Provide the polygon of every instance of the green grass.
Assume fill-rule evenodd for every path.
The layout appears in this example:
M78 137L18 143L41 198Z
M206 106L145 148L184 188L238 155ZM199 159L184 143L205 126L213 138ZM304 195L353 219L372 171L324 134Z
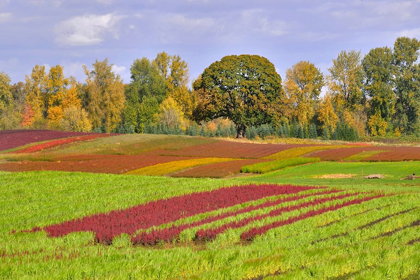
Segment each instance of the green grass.
M318 158L301 158L297 157L299 158L294 158L282 160L278 160L258 163L252 165L248 165L244 166L241 168L241 172L246 173L255 173L262 174L273 171L281 169L288 167L300 165L310 163L318 162L321 160Z
M411 228L400 231L389 237L375 239L371 238L407 224L419 218L419 209L400 216L396 216L361 231L358 227L395 213L419 206L420 192L418 183L399 180L400 176L420 166L415 162L389 163L337 163L333 162L292 167L258 176L232 180L192 179L56 172L36 172L16 173L0 172L0 237L0 278L25 279L91 279L96 278L133 279L165 279L169 278L212 279L244 279L262 276L275 276L288 279L324 279L342 275L353 275L358 279L397 279L415 275L420 270L420 243L405 245L408 241L419 237L418 228ZM207 245L181 244L177 246L168 245L157 249L130 245L128 236L122 235L110 246L94 244L92 233L73 233L61 238L47 238L44 232L9 234L12 230L29 229L87 215L131 206L148 201L191 192L215 189L222 186L243 183L252 181L333 186L351 191L356 189L385 191L402 194L395 196L387 197L352 206L286 226L274 229L245 246L237 243L239 235L245 229L229 230ZM362 175L362 168L364 173L382 173L387 177L383 180L371 181L363 179L316 179L311 176L322 174L347 173ZM348 236L333 239L333 235L349 232ZM255 223L257 225L272 221L268 220ZM286 215L282 218L298 214L293 212ZM327 240L311 244L320 239Z
M416 161L407 161L405 162L321 162L305 165L287 168L277 171L270 172L265 174L251 177L242 180L256 182L267 182L285 184L291 183L298 185L321 185L346 187L370 190L376 190L378 189L392 191L413 191L420 192L420 180L400 180L404 177L413 173L420 174L420 162ZM318 177L328 174L350 174L355 175L351 178L343 179L322 179ZM385 179L365 179L362 177L370 174L381 174L385 176Z

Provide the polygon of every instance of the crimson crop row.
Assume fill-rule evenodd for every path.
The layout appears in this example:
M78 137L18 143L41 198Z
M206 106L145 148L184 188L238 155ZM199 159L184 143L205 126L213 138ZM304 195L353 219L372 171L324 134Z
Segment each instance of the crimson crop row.
M270 185L252 185L227 187L216 190L189 194L150 202L123 210L115 210L108 213L103 213L63 222L63 223L47 226L42 229L51 237L57 237L66 235L73 232L88 231L95 232L95 241L106 244L111 244L114 238L124 233L131 235L140 230L172 222L199 214L248 202L272 196L293 194L308 190L314 189L314 187L309 187L285 185Z

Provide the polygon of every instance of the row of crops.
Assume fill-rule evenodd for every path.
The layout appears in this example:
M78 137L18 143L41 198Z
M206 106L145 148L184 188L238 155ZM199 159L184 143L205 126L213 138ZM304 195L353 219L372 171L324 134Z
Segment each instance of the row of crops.
M300 187L288 185L245 185L189 194L151 202L122 210L115 210L108 213L98 214L47 226L43 228L35 227L30 232L45 230L50 237L59 237L74 232L86 231L95 233L95 241L99 243L112 244L113 239L123 234L131 235L133 244L152 245L185 241L185 237L180 238L184 231L189 230L190 240L197 241L208 241L215 240L217 236L231 229L247 228L241 235L239 239L251 241L257 236L262 235L271 229L290 224L322 214L382 197L385 194L369 192L358 192L309 187Z

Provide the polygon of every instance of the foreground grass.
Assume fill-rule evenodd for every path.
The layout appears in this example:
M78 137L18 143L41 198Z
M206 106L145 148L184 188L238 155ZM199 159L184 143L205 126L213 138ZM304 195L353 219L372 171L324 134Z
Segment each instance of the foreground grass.
M420 214L418 209L403 215L393 217L366 229L357 229L367 223L417 207L420 203L419 187L417 182L399 181L400 176L420 166L416 163L401 163L321 163L289 168L259 176L235 180L183 179L79 173L52 172L0 173L0 264L0 278L25 279L90 279L94 278L135 279L197 278L208 279L246 279L254 277L269 276L293 279L324 279L344 275L357 279L402 279L420 272L420 242L406 245L409 241L419 237L418 228L405 228L388 237L372 239L382 233L391 231L415 221ZM325 214L272 230L246 246L237 243L240 230L228 231L212 242L205 244L166 245L157 249L130 245L128 236L122 236L109 246L94 243L92 233L75 233L59 238L48 238L44 232L11 234L12 230L29 229L96 213L128 207L149 201L192 192L208 190L249 181L325 185L348 189L381 190L400 194L341 209L330 214ZM362 174L362 168L364 173L382 173L387 177L383 180L371 181L364 179L315 179L313 175L340 173ZM347 231L349 236L333 237Z

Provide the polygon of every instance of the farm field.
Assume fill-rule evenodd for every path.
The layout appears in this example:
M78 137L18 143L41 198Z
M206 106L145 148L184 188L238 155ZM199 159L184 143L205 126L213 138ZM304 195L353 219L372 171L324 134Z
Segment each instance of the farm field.
M298 145L239 143L210 138L158 135L115 135L67 143L19 154L19 146L0 154L0 232L0 277L15 279L104 279L393 279L420 279L420 179L402 180L405 176L420 172L420 161L400 161L419 147L355 147L346 143L330 145ZM345 154L343 158L328 161L318 154L329 151ZM370 180L362 178L370 174L381 174L384 179ZM239 173L244 166L252 173ZM379 159L368 159L383 154ZM202 177L226 177L216 179Z

